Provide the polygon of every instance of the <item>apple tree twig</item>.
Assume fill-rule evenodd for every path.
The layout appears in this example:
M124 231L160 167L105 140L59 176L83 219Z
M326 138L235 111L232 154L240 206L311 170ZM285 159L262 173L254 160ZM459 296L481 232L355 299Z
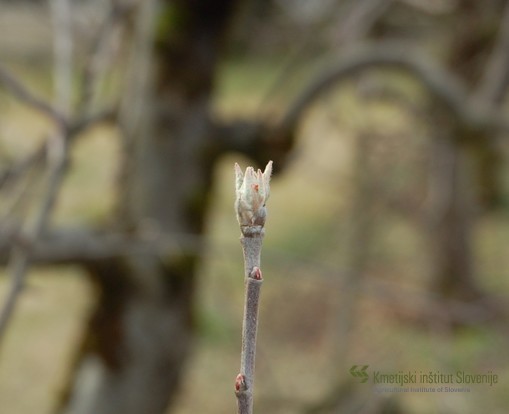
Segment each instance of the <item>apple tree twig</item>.
M236 198L235 207L242 235L241 242L244 257L245 275L245 297L242 332L241 366L235 382L235 393L238 405L238 414L252 414L253 408L254 375L259 302L261 286L263 281L260 265L260 260L266 214L265 204L269 196L270 190L269 182L272 171L272 160L267 165L264 172L260 170L256 171L251 167L247 168L244 175L238 164L235 164L236 182Z

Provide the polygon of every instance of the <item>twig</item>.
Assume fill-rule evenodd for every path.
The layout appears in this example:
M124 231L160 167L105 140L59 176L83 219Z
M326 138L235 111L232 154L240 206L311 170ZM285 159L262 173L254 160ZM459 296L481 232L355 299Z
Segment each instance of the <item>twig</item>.
M47 188L43 196L40 207L36 213L33 227L29 231L26 237L27 243L15 245L13 249L8 267L11 278L11 285L0 311L0 341L3 338L16 306L17 300L23 288L31 257L31 247L37 240L44 231L61 184L63 179L68 154L68 150L66 137L62 134L57 134L52 142L50 161L48 168L48 179Z
M7 168L0 172L0 190L7 186L14 185L18 179L19 179L30 170L44 166L47 158L48 139L47 139L30 153ZM116 109L112 108L96 112L78 119L69 124L68 130L66 137L69 146L77 136L89 128L98 124L114 120L116 113Z
M126 24L126 17L138 7L138 1L127 2L115 1L110 5L110 9L98 28L95 36L92 40L82 72L81 77L81 98L77 105L78 113L88 113L93 104L97 94L98 85L104 75L104 71L112 54L112 39L115 29L119 27L122 23Z
M380 18L388 8L392 4L393 0L358 0L345 12L341 11L341 15L336 18L337 22L333 25L340 28L334 35L334 41L339 45L349 43L360 38L366 34ZM295 68L300 66L301 62L307 58L309 60L309 52L312 52L314 48L313 43L316 39L316 23L305 28L305 32L300 34L299 39L296 39L294 50L289 52L285 62L278 72L276 76L260 100L259 105L258 114L264 114L268 104L273 100L277 92L294 76L296 72ZM330 13L325 13L330 17Z
M38 167L41 165L45 158L46 152L46 142L45 142L39 146L31 153L21 159L16 161L6 168L0 173L0 189L8 188L14 185L16 181L29 171Z
M12 95L21 102L34 109L48 116L63 129L66 127L66 118L62 113L42 99L33 94L14 76L6 69L0 65L0 84Z
M241 366L235 382L235 392L237 399L239 414L252 414L253 407L254 374L255 366L256 344L260 290L263 280L260 265L260 260L266 214L265 204L270 194L269 182L272 171L272 162L269 162L263 174L259 169L256 173L252 167L248 167L244 176L239 166L235 163L236 183L236 211L242 235L241 244L243 249L245 272L245 298L242 333Z
M2 208L0 215L0 234L5 227L13 227L8 225L13 222L14 217L19 217L26 213L34 193L33 189L40 181L41 176L39 168L31 168L23 176L24 179L20 180L19 185L8 185L9 183L4 187L0 184L0 188L5 190L7 198L5 208Z

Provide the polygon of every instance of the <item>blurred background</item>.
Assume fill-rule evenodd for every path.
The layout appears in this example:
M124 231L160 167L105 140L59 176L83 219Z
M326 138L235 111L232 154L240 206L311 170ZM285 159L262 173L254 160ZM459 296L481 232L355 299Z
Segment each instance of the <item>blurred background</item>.
M239 368L243 294L243 262L234 210L234 163L262 167L271 159L275 164L262 258L263 283L256 367L255 412L264 413L505 413L509 404L508 299L509 193L507 91L509 84L509 5L508 1L444 0L160 0L1 0L0 9L0 261L0 412L12 414L50 413L87 414L229 413L237 409L232 385ZM372 379L375 372L497 374L498 384L449 384L470 392L381 392ZM369 366L370 381L362 383L349 372L353 365Z

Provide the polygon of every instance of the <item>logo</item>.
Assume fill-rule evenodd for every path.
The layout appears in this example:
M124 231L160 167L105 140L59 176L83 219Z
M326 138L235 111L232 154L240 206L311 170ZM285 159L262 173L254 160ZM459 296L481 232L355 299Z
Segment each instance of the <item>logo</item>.
M352 376L358 378L360 378L360 383L365 383L369 380L369 375L366 371L366 370L369 366L367 365L362 366L359 370L357 365L353 365L349 371Z
M440 370L416 370L380 371L376 369L372 369L370 374L367 370L370 365L353 365L349 370L350 375L358 380L358 383L364 384L369 381L376 385L375 392L441 392L470 392L473 385L484 385L490 387L497 385L500 381L499 375L490 370L480 373L471 372L459 370L454 373ZM390 387L385 385L390 383Z

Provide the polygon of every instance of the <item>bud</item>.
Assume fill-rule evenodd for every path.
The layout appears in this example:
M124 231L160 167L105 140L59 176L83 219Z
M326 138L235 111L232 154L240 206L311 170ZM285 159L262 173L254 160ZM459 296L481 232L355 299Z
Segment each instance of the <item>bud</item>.
M238 392L242 392L246 390L247 389L245 376L239 373L236 378L235 383L235 391Z
M238 221L241 226L264 226L266 214L265 204L269 197L270 191L270 186L269 184L272 172L272 161L269 161L263 173L259 168L256 173L252 166L247 168L244 175L239 165L235 162L236 188L236 196L235 207Z

